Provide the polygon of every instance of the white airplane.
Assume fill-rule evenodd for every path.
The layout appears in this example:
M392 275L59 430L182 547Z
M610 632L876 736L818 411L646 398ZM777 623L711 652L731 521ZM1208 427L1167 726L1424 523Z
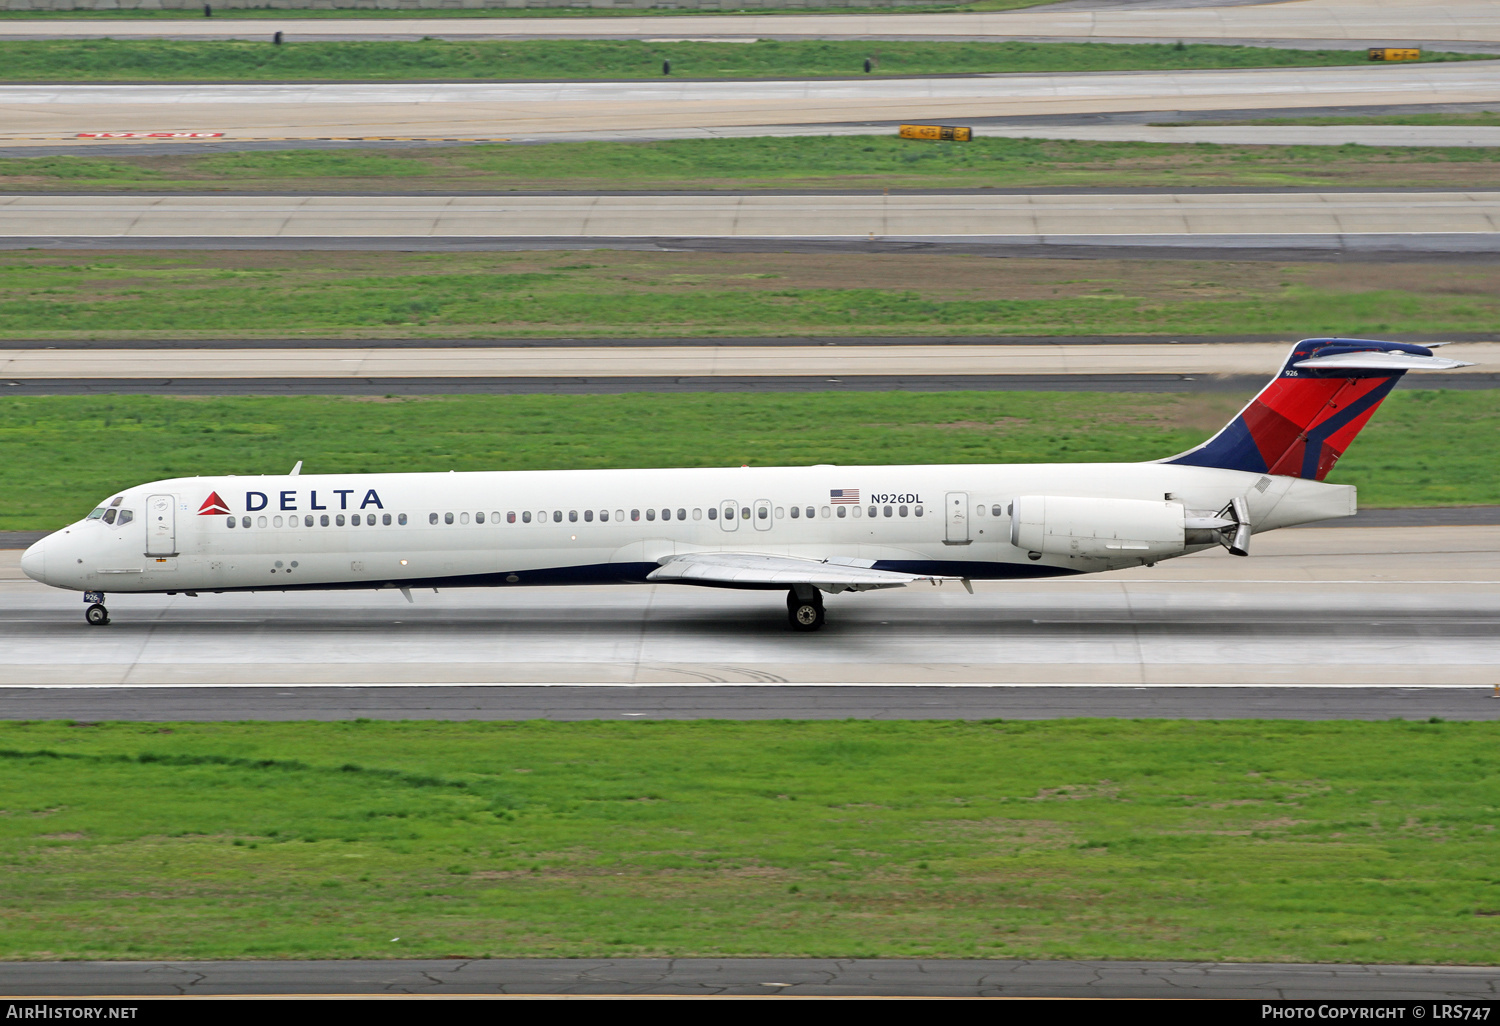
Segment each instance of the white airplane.
M1252 533L1352 515L1356 489L1322 480L1406 370L1468 367L1417 345L1352 339L1312 339L1297 343L1279 374L1221 431L1197 448L1156 462L1112 464L1002 464L580 471L302 475L300 461L288 476L176 478L136 486L109 497L85 518L35 543L21 556L22 571L40 583L83 591L88 624L108 624L103 593L180 593L385 588L411 598L411 588L625 583L664 583L786 591L791 627L814 631L824 624L823 595L941 582L1057 576L1138 567L1220 545L1247 556Z

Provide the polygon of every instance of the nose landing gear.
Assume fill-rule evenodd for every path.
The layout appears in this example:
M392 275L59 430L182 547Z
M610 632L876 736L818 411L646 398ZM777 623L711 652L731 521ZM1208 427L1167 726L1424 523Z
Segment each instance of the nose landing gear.
M92 626L100 626L107 625L110 621L107 609L103 604L104 594L100 592L86 592L83 599L91 604L85 609L85 618L87 623Z
M793 630L808 632L819 630L825 624L825 611L820 590L808 587L806 597L799 596L797 587L790 590L787 597L788 619Z

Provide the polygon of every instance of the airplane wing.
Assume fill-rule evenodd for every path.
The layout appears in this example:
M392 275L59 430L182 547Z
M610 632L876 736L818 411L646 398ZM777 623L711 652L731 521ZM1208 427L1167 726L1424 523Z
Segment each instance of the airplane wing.
M666 557L659 568L648 575L650 581L711 584L733 587L790 587L797 584L810 585L830 593L900 587L917 582L960 581L960 578L913 574L875 569L861 561L839 562L769 554L725 552L698 552Z

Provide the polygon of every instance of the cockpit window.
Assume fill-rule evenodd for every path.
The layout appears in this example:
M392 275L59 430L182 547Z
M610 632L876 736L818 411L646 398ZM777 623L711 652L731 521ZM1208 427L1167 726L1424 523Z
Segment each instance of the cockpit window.
M123 499L123 495L117 496L110 501L109 506L114 507L119 507Z
M130 510L122 509L119 513L117 520L116 526L122 526L132 521L134 513Z
M103 517L106 510L106 507L101 506L90 513L86 519L91 520L99 519Z
M104 522L107 524L111 524L115 522L115 514L120 511L112 509L108 509L104 511Z

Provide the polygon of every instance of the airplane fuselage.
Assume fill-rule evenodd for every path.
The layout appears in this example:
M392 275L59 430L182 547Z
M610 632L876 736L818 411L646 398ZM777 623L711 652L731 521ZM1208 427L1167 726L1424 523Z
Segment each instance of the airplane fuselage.
M1216 545L1188 530L1177 550L1123 550L1091 554L1039 553L1012 543L1010 505L1020 496L1073 496L1177 504L1189 511L1217 510L1238 497L1246 499L1255 532L1352 514L1354 489L1305 479L1163 463L1111 464L948 465L324 475L177 478L140 485L110 497L88 518L55 533L27 552L22 566L32 577L61 588L120 593L404 587L640 583L671 557L694 552L760 553L951 577L993 579L1085 573L1137 566Z

